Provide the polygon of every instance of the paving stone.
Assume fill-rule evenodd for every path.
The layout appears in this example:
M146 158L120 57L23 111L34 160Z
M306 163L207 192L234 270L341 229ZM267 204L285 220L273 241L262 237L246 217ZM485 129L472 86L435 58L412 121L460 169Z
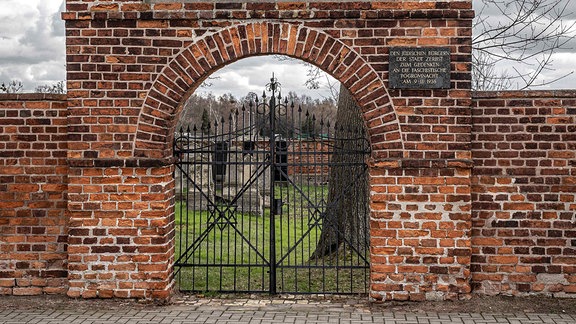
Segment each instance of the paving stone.
M355 324L378 323L401 324L445 324L449 323L464 324L527 324L538 323L561 324L576 324L576 316L568 314L544 314L446 313L421 313L391 312L367 309L361 305L347 305L335 303L323 303L300 300L291 300L287 302L280 300L209 300L185 301L162 307L145 308L137 307L123 309L120 314L118 310L98 309L48 309L20 309L0 310L0 324L25 323L59 324L63 323L102 324L114 323L129 324L150 323L173 324L198 323L238 324L301 324Z

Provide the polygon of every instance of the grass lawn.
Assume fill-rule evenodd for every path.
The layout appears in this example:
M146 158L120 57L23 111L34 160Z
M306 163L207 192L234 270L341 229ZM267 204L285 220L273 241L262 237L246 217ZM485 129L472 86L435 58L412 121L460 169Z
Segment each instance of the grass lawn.
M314 252L321 230L320 212L324 211L327 192L326 186L309 186L299 190L289 186L276 188L275 197L283 197L284 203L280 214L276 216L272 225L269 209L265 208L263 216L246 213L221 204L215 212L190 210L184 201L176 205L176 259L177 283L181 291L210 292L268 292L270 288L271 232L274 224L274 237L276 265L276 292L297 293L366 293L368 271L366 262L354 252L349 249L341 248L338 254L330 258L310 260L310 255Z

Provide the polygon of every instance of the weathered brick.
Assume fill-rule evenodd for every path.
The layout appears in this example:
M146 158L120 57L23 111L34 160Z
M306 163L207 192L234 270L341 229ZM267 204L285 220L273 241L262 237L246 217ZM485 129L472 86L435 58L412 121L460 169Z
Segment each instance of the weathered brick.
M478 93L474 101L473 116L476 127L473 133L473 146L479 149L471 151L475 166L472 181L480 184L473 186L473 192L490 192L490 195L477 194L473 215L474 229L481 229L489 225L502 229L493 233L479 231L472 241L473 246L484 247L491 246L498 247L493 249L482 248L483 254L489 257L473 261L472 267L486 271L491 255L506 253L500 261L511 260L518 256L522 266L511 268L499 267L510 274L509 279L536 283L517 285L503 285L506 278L485 278L475 281L480 284L485 282L494 287L500 287L502 293L516 294L521 293L562 291L562 278L553 275L561 272L566 263L564 259L554 259L549 256L560 254L567 241L557 239L564 237L573 225L548 231L562 216L564 207L557 203L563 190L556 184L565 183L567 174L559 174L555 171L534 172L538 166L565 165L567 157L562 138L566 131L562 126L574 117L567 115L565 109L551 110L548 106L572 106L574 93L567 91L536 91L532 92ZM522 276L528 266L533 273L542 274L534 280ZM500 172L486 172L493 165L502 166ZM562 198L569 202L575 197L573 191ZM500 219L488 221L489 215L494 215ZM511 115L515 118L499 118L498 115ZM541 235L555 239L537 240ZM502 132L514 132L503 137ZM538 136L531 136L535 132L539 132ZM489 179L482 176L492 174Z
M167 253L170 246L167 232L142 231L144 237L135 234L134 227L162 226L168 223L170 188L156 185L171 180L170 170L160 165L133 165L121 159L140 158L164 159L170 156L168 131L176 120L177 105L211 71L241 58L257 54L281 53L312 61L330 72L355 94L366 120L372 144L371 183L374 232L372 270L399 282L398 286L372 285L372 295L399 300L422 300L421 288L446 292L446 298L470 292L470 267L475 288L489 281L509 294L571 290L560 284L540 284L520 275L530 269L546 275L555 274L574 263L569 238L573 231L574 181L567 175L575 155L569 154L574 138L574 92L507 92L470 95L470 49L467 45L471 34L471 1L451 2L360 2L332 3L321 2L195 3L121 4L104 1L92 4L69 1L63 17L67 20L68 101L40 96L0 99L0 128L19 142L7 156L17 159L34 156L38 169L21 170L21 164L7 169L0 185L36 201L32 204L12 196L0 211L19 216L55 217L55 227L29 225L18 234L53 233L54 243L26 244L22 236L12 236L16 248L35 251L44 256L68 241L70 297L167 298L168 269L158 269L157 282L147 282L142 273L132 272L115 287L92 287L86 282L98 278L108 281L112 264L121 264L126 253L147 251L133 260L146 264ZM387 89L387 55L391 45L435 45L451 44L455 69L452 73L454 90ZM36 178L55 171L60 180L40 186L16 176L32 172ZM64 168L58 170L41 168L50 151L47 142L61 142L53 155ZM459 285L450 288L425 276L431 272L448 276ZM477 270L510 274L520 285L500 285L509 278L503 275L483 276ZM65 206L69 206L69 233L59 232L65 227ZM49 189L59 197L37 198ZM14 145L0 137L0 149ZM83 262L94 265L100 273L90 272ZM42 113L51 109L60 112L57 116ZM118 175L121 167L131 178ZM433 288L420 286L429 279ZM22 270L30 266L28 262L20 262ZM47 137L56 131L62 138ZM513 263L519 253L521 266ZM527 235L542 238L534 242ZM83 230L91 227L93 236ZM289 23L279 17L299 22Z

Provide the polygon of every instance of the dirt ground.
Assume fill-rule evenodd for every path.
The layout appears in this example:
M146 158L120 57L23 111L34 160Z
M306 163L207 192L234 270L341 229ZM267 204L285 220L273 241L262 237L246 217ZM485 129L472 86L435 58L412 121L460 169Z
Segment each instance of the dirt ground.
M388 304L379 305L376 307L382 307L392 311L425 312L450 313L537 313L570 314L576 314L576 299L563 299L548 297L518 297L496 296L475 296L469 300L434 302L423 302L419 303L411 302L392 302Z
M233 303L238 306L238 300L253 300L258 297L263 301L262 305L275 304L280 300L301 304L301 299L312 304L317 303L326 307L337 307L341 305L348 307L355 307L376 311L405 312L468 313L531 313L576 314L576 299L564 299L538 296L534 297L479 296L474 296L471 300L435 302L394 302L372 303L363 298L342 298L326 297L322 298L302 297L281 297L271 298L263 296L228 296L224 298L216 298L204 299L200 296L182 295L173 298L170 304L199 305L205 304L214 305L228 305ZM44 296L0 296L0 310L17 308L22 309L75 309L79 310L88 309L112 309L166 307L166 305L158 305L130 300L108 299L95 299L91 300L73 299L64 296Z

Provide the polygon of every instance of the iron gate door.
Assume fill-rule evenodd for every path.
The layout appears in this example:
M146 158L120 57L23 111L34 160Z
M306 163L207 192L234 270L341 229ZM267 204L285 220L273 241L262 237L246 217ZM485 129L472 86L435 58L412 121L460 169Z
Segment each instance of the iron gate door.
M226 120L222 119L217 123L182 130L175 136L174 151L176 158L176 222L175 273L179 290L188 292L285 293L303 294L309 293L366 294L369 273L367 195L365 190L359 190L359 184L366 182L367 170L365 159L370 150L365 136L358 131L330 125L282 99L279 93L279 84L273 77L266 89L272 93L240 109ZM337 187L334 179L337 172L341 179Z

